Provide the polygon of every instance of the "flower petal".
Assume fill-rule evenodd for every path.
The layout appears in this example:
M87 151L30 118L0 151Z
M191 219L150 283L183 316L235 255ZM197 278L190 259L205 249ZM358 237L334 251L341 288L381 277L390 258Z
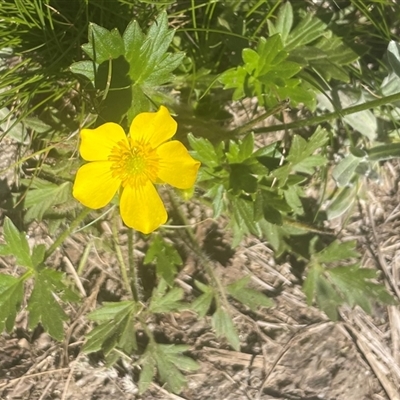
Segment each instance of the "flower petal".
M193 159L189 154L187 150L181 142L177 141L170 141L159 146L156 151L160 158L159 163L158 179L180 189L186 189L190 188L194 185L200 165L199 161Z
M78 169L73 188L73 196L84 205L93 209L98 209L108 204L112 199L121 184L120 180L112 177L111 170L111 162L105 161L101 161L99 162L92 162L84 165Z
M146 234L150 233L156 229L167 221L167 214L163 203L153 184L152 184L150 180L143 185L133 188L128 184L123 190L120 201L120 212L123 220L126 225L136 230Z
M106 161L113 147L114 147L121 141L127 142L127 137L122 127L115 123L106 123L94 129L82 129L80 133L81 138L80 153L83 159L87 161Z
M171 116L167 108L163 106L156 112L147 112L138 114L132 122L130 129L130 137L135 140L139 141L143 141L150 144L154 148L158 147L162 143L168 140L176 133L177 127L177 123Z

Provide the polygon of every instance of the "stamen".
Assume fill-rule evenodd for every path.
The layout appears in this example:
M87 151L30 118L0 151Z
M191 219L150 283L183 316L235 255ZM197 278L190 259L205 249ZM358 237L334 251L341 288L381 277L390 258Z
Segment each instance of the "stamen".
M112 162L111 168L113 177L120 179L124 187L128 185L132 187L136 187L144 185L149 179L152 183L156 183L157 174L159 167L159 158L155 150L147 143L143 142L139 142L129 138L128 140L128 144L124 141L119 142L111 151L111 155L107 158Z

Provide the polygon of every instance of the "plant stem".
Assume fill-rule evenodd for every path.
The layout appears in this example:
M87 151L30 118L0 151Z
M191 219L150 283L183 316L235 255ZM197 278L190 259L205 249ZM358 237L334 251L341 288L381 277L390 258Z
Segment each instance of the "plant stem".
M114 241L116 254L120 267L121 274L125 288L128 291L132 291L131 287L127 273L127 269L122 253L121 248L119 244L118 237L118 233L117 226L118 218L117 214L116 214L113 219L112 228L112 233ZM134 296L134 293L131 294Z
M79 225L92 210L88 208L84 208L81 212L76 218L70 225L69 228L64 231L49 248L46 252L45 255L45 259L47 259L61 244Z
M399 101L400 101L400 92L395 94L361 104L353 106L322 115L286 124L281 124L260 128L254 130L254 134L260 134L282 130L295 129L307 126L316 125L336 118L340 118L351 114L363 111ZM272 115L270 110L255 119L256 122L251 121L234 131L241 133L247 132L245 128L250 130L254 124ZM272 111L276 112L276 107Z
M189 238L190 242L190 247L199 259L201 260L202 264L205 268L207 273L211 280L211 286L216 289L219 296L215 296L215 300L220 307L221 305L221 301L228 311L229 307L229 304L224 287L223 286L218 278L215 274L213 269L210 264L209 260L207 258L203 253L199 245L190 228L189 222L184 214L180 209L180 208L173 193L170 190L169 194L170 200L182 223L185 227L185 230Z
M138 276L135 263L134 256L134 245L135 233L133 229L128 229L128 258L129 268L131 280L131 290L135 301L141 301L141 291L139 287Z
M288 101L284 101L280 103L275 107L267 111L261 115L255 118L243 125L235 129L231 132L232 136L239 135L248 132L253 126L269 117L270 116L275 114L281 111L287 107L289 103Z

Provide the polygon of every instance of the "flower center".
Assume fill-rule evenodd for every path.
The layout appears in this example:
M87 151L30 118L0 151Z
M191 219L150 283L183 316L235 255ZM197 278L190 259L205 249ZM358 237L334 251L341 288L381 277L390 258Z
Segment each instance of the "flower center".
M155 150L148 143L136 141L128 137L128 144L123 141L120 142L112 149L108 160L112 162L111 168L113 177L120 179L124 187L128 185L135 187L144 185L147 180L155 183L157 177L159 158Z

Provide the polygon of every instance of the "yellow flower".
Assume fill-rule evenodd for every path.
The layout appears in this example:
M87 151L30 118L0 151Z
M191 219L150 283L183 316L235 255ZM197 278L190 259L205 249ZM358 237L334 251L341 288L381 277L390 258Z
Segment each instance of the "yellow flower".
M73 196L84 205L93 209L98 209L103 207L111 201L116 192L120 189L120 212L125 225L147 234L153 231L167 221L167 212L154 184L159 183L167 183L180 189L189 189L194 185L200 163L192 158L182 143L176 140L168 141L176 133L177 123L170 115L167 109L162 105L157 113L148 112L137 115L132 122L128 138L121 126L115 123L106 123L95 129L83 129L80 133L81 138L80 153L83 159L90 162L81 166L77 172L73 190Z

